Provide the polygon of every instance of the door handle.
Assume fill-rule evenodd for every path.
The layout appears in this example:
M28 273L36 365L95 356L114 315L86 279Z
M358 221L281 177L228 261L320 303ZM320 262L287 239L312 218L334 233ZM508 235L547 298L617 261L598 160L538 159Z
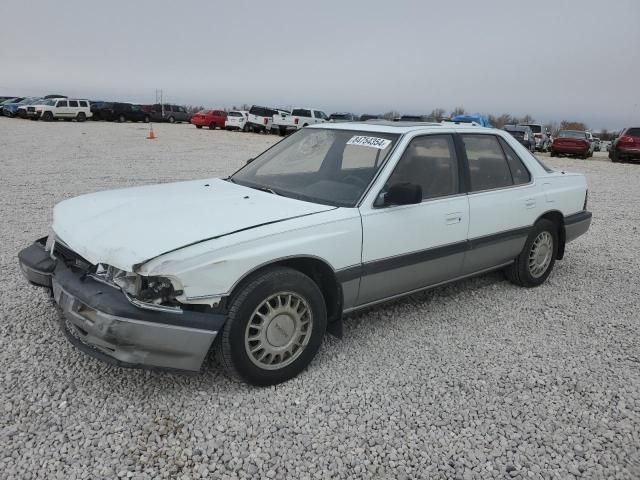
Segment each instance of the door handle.
M529 209L532 208L534 208L536 205L536 200L533 198L529 198L525 200L525 207Z
M460 212L456 212L454 213L450 213L446 215L446 223L447 225L451 225L459 223L462 221L462 213Z

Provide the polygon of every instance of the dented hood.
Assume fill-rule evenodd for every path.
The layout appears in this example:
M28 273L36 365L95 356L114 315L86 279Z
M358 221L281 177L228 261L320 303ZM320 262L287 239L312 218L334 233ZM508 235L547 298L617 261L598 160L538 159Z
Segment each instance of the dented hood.
M102 263L131 271L133 266L165 253L191 244L272 223L333 209L334 207L292 199L238 185L219 179L211 179L113 190L89 194L63 201L54 208L53 229L60 240L77 253L93 264Z

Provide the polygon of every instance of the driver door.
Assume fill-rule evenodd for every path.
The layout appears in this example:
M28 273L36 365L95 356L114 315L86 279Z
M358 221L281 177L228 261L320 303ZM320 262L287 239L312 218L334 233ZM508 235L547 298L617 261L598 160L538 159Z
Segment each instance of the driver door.
M362 263L362 274L357 305L362 305L416 290L461 276L469 223L469 206L466 194L462 193L460 169L456 153L452 134L419 135L411 141L386 183L386 187L398 183L418 183L422 188L422 203L407 205L360 206L363 232Z

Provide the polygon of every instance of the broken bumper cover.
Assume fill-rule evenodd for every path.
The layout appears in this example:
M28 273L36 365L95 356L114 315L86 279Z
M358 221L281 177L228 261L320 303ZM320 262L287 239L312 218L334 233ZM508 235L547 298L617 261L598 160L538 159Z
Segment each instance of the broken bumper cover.
M99 359L122 367L139 368L152 367L193 371L199 370L218 332L223 326L226 319L225 315L186 311L169 312L145 309L132 305L121 291L68 268L63 262L49 258L42 239L20 252L19 261L23 272L29 281L52 289L53 296L62 313L60 324L69 341L82 351Z

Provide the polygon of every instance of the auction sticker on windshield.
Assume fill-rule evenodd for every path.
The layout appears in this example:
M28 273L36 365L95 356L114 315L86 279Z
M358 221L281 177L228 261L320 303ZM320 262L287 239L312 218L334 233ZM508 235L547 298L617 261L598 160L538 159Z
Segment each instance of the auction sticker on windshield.
M347 143L347 145L354 145L365 146L380 149L386 149L391 142L391 140L386 139L377 137L363 136L353 136Z

